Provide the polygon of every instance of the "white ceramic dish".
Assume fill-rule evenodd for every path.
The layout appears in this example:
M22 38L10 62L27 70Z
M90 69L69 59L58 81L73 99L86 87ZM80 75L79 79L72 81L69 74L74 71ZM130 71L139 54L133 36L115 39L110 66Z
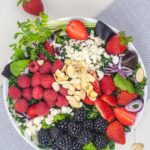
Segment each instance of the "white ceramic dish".
M8 104L6 100L7 99L8 91L8 81L5 77L4 79L3 82L3 96L7 113L14 127L20 136L29 144L33 147L33 148L38 149L37 145L31 141L29 137L26 137L22 135L18 127L16 122L12 116L11 115L8 109ZM131 127L131 132L127 133L126 132L126 136L129 136L136 127L138 124L141 118L146 104L147 96L147 86L146 84L144 91L144 98L143 96L144 102L144 106L142 110L142 111L139 112L134 125L132 126ZM84 21L96 23L98 20L90 18L80 17L68 17L66 18L57 19L59 20L57 21L62 20L67 21L73 19L79 19ZM144 70L145 76L147 77L144 65L142 60L139 54L137 49L136 49L132 43L128 45L129 49L135 51L136 51L136 52L138 56L139 64L140 62L141 66ZM117 33L119 31L113 27L109 25L112 29L113 30Z

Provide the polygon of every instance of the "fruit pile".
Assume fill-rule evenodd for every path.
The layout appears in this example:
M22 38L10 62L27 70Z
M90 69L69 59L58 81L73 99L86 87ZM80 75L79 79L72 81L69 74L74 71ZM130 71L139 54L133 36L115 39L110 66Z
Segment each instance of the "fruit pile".
M135 124L137 115L143 107L144 88L146 84L146 79L144 76L144 71L138 62L138 58L135 52L128 50L128 43L132 41L131 36L127 37L123 31L117 34L99 20L93 28L85 26L83 22L79 20L72 20L61 26L56 24L48 27L45 24L47 16L43 13L41 17L34 22L27 21L19 25L22 31L18 33L21 37L13 47L14 52L12 61L4 68L3 75L9 79L8 102L10 111L24 132L28 132L30 136L38 136L39 145L45 148L50 147L55 150L91 150L91 144L94 149L108 149L109 143L113 141L114 143L125 144L126 140L125 135L125 129ZM68 117L69 112L71 115ZM101 31L102 29L107 31Z
M109 141L105 133L105 132L107 125L107 121L100 117L96 119L92 120L87 119L87 116L85 111L81 108L75 110L74 115L72 119L68 120L65 119L55 124L55 127L53 127L49 129L41 129L38 133L38 139L40 144L44 146L51 146L53 150L57 149L74 150L79 150L87 144L91 142L93 142L96 148L98 149L105 148L107 145Z

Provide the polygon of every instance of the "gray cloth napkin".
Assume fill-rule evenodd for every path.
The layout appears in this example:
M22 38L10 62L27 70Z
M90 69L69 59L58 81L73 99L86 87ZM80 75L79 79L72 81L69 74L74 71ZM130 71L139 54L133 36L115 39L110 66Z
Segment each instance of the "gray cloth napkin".
M134 44L140 53L146 67L146 72L147 70L148 77L150 77L150 30L150 1L148 0L116 0L114 3L103 12L95 17L99 19L100 19L106 23L107 23L117 28L117 29L126 31L126 32L134 37ZM24 141L17 133L11 123L7 115L6 116L6 112L3 101L2 94L0 94L0 146L0 150L33 150L33 148ZM2 90L0 90L0 93L2 93Z

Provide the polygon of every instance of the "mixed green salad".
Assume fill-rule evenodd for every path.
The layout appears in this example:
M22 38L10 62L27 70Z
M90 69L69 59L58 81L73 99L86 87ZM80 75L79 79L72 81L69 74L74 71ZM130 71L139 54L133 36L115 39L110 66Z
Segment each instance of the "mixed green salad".
M136 52L129 49L128 44L133 40L131 36L126 36L124 32L115 33L112 29L100 21L96 23L75 19L67 20L50 20L46 13L41 13L40 17L35 20L28 20L24 22L18 22L19 31L14 36L16 42L10 46L13 51L10 63L6 65L2 74L8 79L9 88L7 101L9 110L14 119L17 123L23 136L30 138L33 143L41 149L64 150L111 150L115 149L115 144L126 144L126 132L130 132L130 128L136 121L138 114L142 109L144 104L144 90L147 80L144 71L139 62Z

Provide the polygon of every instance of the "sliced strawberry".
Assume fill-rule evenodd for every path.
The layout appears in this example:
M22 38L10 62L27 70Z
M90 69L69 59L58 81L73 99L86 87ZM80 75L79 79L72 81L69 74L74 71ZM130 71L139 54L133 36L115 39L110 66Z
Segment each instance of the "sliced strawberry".
M44 43L44 47L51 55L55 55L55 51L53 46L52 43L51 43L47 41Z
M114 109L114 113L117 119L124 125L125 125L129 126L134 124L135 123L136 113L130 112L129 113L126 109L125 111L125 108L121 107L120 108L116 108Z
M106 134L109 139L117 143L121 144L125 144L126 140L125 137L125 133L123 125L120 125L122 124L118 121L113 121L115 122L110 123L107 128L106 130Z
M91 101L88 96L86 96L83 101L85 104L90 105L94 105L94 101Z
M67 104L69 104L67 99L63 96L62 95L58 95L58 98L56 104L58 107L67 106L69 105Z
M69 38L75 39L78 40L87 40L88 38L88 33L86 28L83 23L84 22L82 22L79 20L71 20L66 27L66 32Z
M132 38L131 36L127 37L126 36L124 32L120 32L120 33L113 36L112 36L106 44L106 51L110 54L112 54L117 55L125 52L127 48L128 43L131 42L132 42Z
M100 88L103 93L107 95L111 95L115 90L116 89L114 83L113 78L111 76L105 75L100 82Z
M126 91L121 91L118 95L118 104L122 106L124 106L128 104L128 103L132 101L136 98L137 98L138 95L134 93L130 93Z
M99 98L111 106L116 107L117 105L117 100L115 96L111 95L103 95Z
M27 115L31 118L33 118L37 116L35 112L36 104L33 104L33 105L29 107L27 111Z
M109 105L100 99L99 99L95 101L95 105L98 110L103 118L107 120L109 122L113 121L115 117L112 110Z
M49 109L48 105L44 102L38 102L40 103L36 104L35 109L35 114L39 116L43 116L48 115L49 111Z
M96 81L92 82L93 89L97 94L98 92L99 97L101 94L101 92L98 80L94 80Z

